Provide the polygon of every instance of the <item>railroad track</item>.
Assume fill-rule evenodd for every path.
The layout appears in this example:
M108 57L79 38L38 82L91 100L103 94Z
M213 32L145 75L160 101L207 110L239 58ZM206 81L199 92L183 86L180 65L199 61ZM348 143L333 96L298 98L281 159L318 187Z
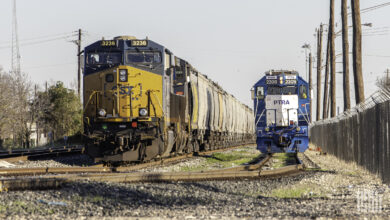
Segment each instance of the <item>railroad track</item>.
M151 161L143 163L135 164L129 166L109 167L99 164L87 167L81 167L77 166L69 167L49 167L27 168L4 168L0 169L0 176L30 176L52 174L71 174L94 173L100 173L123 172L129 172L151 167L165 165L177 162L184 159L188 159L193 157L198 156L210 155L214 153L223 151L230 150L242 147L247 145L240 145L232 147L208 151L206 152L199 152L195 154L192 153L168 158L158 159Z
M189 181L227 180L248 179L252 179L278 177L287 175L296 174L304 171L304 165L297 156L297 163L293 165L289 165L284 167L272 170L262 170L261 168L271 159L272 155L266 155L260 158L256 163L237 167L197 172L165 172L155 173L135 172L115 171L102 167L102 169L106 169L106 172L93 172L57 174L50 174L38 177L18 178L12 178L0 180L0 191L7 189L8 190L34 189L51 188L59 187L62 183L85 180L105 182L116 182L120 183L141 182L166 182Z
M0 151L0 160L7 161L7 162L24 161L34 159L38 159L43 157L52 156L60 156L72 154L79 154L83 153L84 148L81 146L64 146L60 147L40 148L24 149L20 149L4 150Z

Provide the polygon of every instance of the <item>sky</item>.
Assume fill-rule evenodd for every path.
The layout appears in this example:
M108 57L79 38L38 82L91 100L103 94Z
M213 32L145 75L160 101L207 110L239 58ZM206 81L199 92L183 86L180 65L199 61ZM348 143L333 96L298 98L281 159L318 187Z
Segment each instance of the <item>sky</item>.
M285 0L212 0L185 1L181 0L149 0L145 1L121 0L65 0L17 0L17 17L22 71L26 73L31 81L42 86L46 82L63 81L68 87L75 87L77 76L77 47L72 41L77 39L76 32L80 27L83 32L82 47L103 38L108 39L121 35L131 35L141 39L147 37L165 46L178 56L186 60L201 72L218 83L227 91L251 107L250 89L269 69L292 69L298 71L306 79L306 56L302 44L310 43L313 54L316 54L316 40L315 31L321 23L329 23L329 0L301 0L297 1ZM366 97L378 89L375 84L377 78L384 75L384 71L390 67L390 36L388 32L390 24L390 6L362 14L362 23L372 23L372 27L363 27L363 67ZM11 60L12 18L12 0L1 0L0 13L0 65L6 70L10 70ZM337 104L342 110L342 74L337 74ZM387 0L361 0L361 9L385 3ZM340 0L335 0L336 10L336 31L341 29ZM336 54L341 53L341 37L336 37ZM341 56L338 56L336 71L342 71ZM313 79L316 79L316 72L313 68ZM353 78L351 74L351 90L353 87ZM350 95L354 98L353 89ZM314 80L313 89L316 85Z

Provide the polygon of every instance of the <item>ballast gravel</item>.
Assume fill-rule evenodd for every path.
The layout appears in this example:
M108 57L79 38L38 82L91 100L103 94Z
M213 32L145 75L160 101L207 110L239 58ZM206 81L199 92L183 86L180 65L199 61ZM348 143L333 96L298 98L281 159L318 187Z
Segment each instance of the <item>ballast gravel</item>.
M233 219L237 218L252 219L262 218L271 219L305 219L309 218L328 219L362 218L387 219L390 214L390 186L382 183L377 178L352 164L347 164L329 155L320 155L316 151L307 153L311 160L321 167L298 175L273 179L246 180L234 181L221 181L162 183L138 183L134 184L102 183L87 181L66 184L58 190L11 192L0 192L0 218L15 219L91 219L111 218L150 219L170 218L177 219Z
M22 161L12 162L15 166L12 168L25 168L46 167L62 167L83 166L88 166L93 165L95 164L93 160L88 156L84 154L76 154L78 155L61 156L53 158L49 157L46 159L32 160L26 161Z

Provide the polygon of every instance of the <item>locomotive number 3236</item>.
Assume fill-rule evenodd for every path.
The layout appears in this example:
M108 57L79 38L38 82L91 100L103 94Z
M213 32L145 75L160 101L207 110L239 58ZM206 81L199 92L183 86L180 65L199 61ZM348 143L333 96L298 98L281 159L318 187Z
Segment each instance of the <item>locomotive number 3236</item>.
M116 41L112 40L105 40L107 41L102 41L101 44L101 46L109 47L114 46L116 46Z
M144 46L147 46L147 40L132 40L131 42L131 46L142 46L140 47Z

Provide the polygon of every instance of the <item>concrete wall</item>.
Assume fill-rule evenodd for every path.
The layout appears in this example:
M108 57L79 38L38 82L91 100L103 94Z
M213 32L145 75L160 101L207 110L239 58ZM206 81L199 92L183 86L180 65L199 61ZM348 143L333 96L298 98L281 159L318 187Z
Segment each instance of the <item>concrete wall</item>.
M322 148L323 151L334 155L341 159L348 161L353 161L371 172L380 176L384 182L390 183L390 100L379 104L360 112L341 118L316 123L311 127L310 142L315 145Z

